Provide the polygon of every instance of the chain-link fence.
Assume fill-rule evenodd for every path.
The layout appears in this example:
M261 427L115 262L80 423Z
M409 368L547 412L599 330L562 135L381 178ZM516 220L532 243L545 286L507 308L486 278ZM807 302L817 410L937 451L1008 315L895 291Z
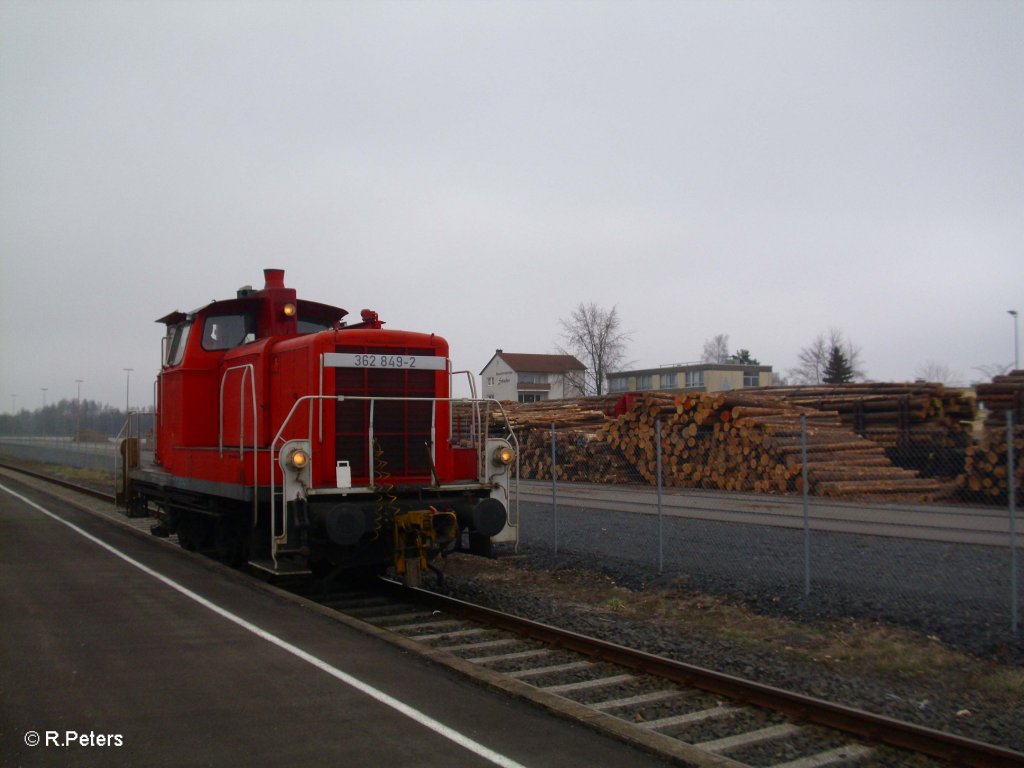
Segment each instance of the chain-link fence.
M861 434L836 413L802 406L781 406L738 396L660 396L649 392L608 410L607 403L593 402L518 411L523 505L521 540L525 546L646 573L648 578L683 584L806 615L892 620L954 641L969 635L972 648L1019 641L1022 594L1016 517L1019 513L1024 429L1014 426L1015 412L1003 413L975 439L961 424L934 432L938 440L929 444L921 435L892 433L890 443Z
M130 424L130 436L138 438L141 451L151 457L154 445L155 415L151 412L132 412L119 438L109 438L97 433L88 433L89 440L80 433L80 439L70 436L0 436L0 458L7 457L15 460L63 465L68 467L114 473L122 459L117 449L120 437L127 435Z
M116 444L112 442L75 442L71 437L0 437L0 457L4 456L23 461L57 464L83 469L96 470L112 473L115 466Z

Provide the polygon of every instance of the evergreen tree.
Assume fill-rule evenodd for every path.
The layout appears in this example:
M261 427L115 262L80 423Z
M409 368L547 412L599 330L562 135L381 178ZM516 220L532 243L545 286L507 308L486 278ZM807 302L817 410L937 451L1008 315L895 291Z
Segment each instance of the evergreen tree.
M740 349L728 358L727 362L737 364L758 365L759 361L751 356L751 353L746 349Z
M838 345L834 344L830 348L829 358L824 372L823 381L829 384L842 384L851 382L854 377L854 370L849 360Z

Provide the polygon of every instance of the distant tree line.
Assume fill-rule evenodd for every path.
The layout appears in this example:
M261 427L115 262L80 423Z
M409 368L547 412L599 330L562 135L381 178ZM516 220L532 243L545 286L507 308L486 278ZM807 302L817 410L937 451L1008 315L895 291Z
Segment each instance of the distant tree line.
M79 435L82 440L101 439L117 436L126 420L125 412L109 405L90 400L77 401L73 399L64 399L33 411L23 409L14 415L0 414L0 435L50 436L73 437Z

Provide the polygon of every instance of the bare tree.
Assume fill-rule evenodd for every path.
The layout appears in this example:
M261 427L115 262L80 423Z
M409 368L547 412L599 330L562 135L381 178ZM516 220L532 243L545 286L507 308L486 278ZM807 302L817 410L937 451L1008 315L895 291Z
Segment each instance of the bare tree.
M860 357L860 349L854 346L852 342L844 338L842 332L833 328L828 335L820 334L807 346L802 348L798 356L798 365L788 371L788 375L798 384L819 384L823 382L828 365L834 349L840 352L852 370L853 380L865 378Z
M1012 363L993 363L988 365L978 366L974 368L985 376L985 381L989 381L993 380L998 376L1007 374L1011 371L1013 367Z
M728 343L729 338L727 334L719 334L711 339L705 341L703 347L701 362L706 363L715 363L719 364L727 362L729 358Z
M583 394L600 394L604 392L606 375L620 369L625 363L626 345L630 338L630 334L622 330L616 307L607 310L594 303L585 304L581 302L572 312L569 318L560 320L563 331L562 336L569 351L560 348L563 354L573 354L586 365L587 369L578 385Z
M948 365L930 360L918 366L915 372L915 379L928 382L940 383L947 386L954 386L963 380L963 376L961 372L952 370Z

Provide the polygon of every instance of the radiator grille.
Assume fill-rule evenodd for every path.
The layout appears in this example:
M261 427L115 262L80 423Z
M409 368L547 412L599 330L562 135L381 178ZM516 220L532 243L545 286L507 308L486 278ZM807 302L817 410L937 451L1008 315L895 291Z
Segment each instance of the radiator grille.
M373 433L391 482L422 482L430 480L431 403L379 401L374 404ZM388 370L364 368L335 368L336 395L411 398L435 396L435 372L423 370ZM345 400L336 404L336 459L350 461L353 479L368 481L371 457L368 437L370 430L370 402ZM434 350L408 347L337 346L338 353L434 356Z

